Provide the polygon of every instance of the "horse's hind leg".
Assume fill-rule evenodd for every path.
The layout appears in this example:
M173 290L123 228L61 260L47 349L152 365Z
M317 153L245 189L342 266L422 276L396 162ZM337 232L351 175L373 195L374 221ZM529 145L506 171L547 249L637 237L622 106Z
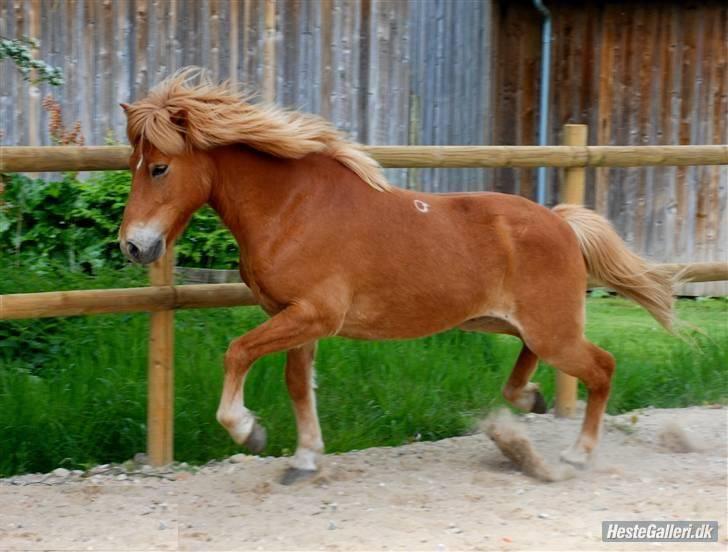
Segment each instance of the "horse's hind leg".
M578 466L585 465L598 442L601 424L611 386L611 381L616 362L611 354L586 340L582 335L568 341L560 342L552 341L545 347L540 355L542 359L564 372L581 380L588 390L587 406L580 434L575 444L561 455L562 460ZM538 353L539 348L535 347Z
M537 413L545 413L547 407L544 399L539 390L538 385L529 381L537 366L538 358L524 343L523 347L506 384L503 390L503 394L506 400L515 406L525 411ZM475 331L485 333L499 333L521 338L519 329L505 319L494 316L484 316L469 320L460 325L459 328L465 331Z
M537 413L545 413L547 409L546 403L538 388L538 384L529 381L537 366L538 361L538 357L524 344L515 365L503 390L503 396L513 405L525 411Z

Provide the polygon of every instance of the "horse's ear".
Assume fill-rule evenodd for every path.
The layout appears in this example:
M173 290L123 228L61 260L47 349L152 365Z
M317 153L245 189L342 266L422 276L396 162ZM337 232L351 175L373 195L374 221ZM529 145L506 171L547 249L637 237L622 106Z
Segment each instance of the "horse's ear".
M130 107L130 105L126 103L123 102L119 104L124 111L126 113L127 113Z
M184 109L179 109L171 115L170 119L173 124L179 128L186 129L188 120L187 115L187 111Z

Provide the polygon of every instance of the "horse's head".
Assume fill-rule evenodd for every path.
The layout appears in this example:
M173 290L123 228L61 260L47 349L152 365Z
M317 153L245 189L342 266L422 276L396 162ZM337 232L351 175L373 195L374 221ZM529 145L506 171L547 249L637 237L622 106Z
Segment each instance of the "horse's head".
M133 261L145 264L152 262L161 256L166 248L183 230L192 213L209 200L219 169L212 159L213 151L220 147L243 144L260 152L284 159L299 159L311 153L325 153L336 159L376 190L390 189L377 163L362 151L360 147L345 140L342 135L322 119L268 105L257 106L249 102L247 97L226 84L214 85L199 69L187 68L179 71L152 89L147 96L131 105L122 104L127 116L127 134L133 149L130 164L133 176L132 187L119 235L122 249Z
M204 151L188 147L182 141L182 147L159 148L150 140L140 135L140 139L132 140L133 150L130 160L132 175L131 191L125 209L119 235L120 246L125 255L134 262L144 264L153 262L162 256L168 246L181 234L193 213L208 201L211 188L213 165L209 155ZM137 106L122 105L128 117L130 138L135 136L134 127ZM170 122L180 129L184 125L183 114ZM180 140L184 140L182 132L175 136ZM163 112L155 116L164 116Z

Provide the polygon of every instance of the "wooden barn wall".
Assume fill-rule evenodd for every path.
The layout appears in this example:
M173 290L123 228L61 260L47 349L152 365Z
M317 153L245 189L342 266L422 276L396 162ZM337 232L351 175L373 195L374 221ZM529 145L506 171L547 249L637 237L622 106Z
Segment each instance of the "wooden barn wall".
M490 44L490 2L473 0L275 0L275 99L280 104L324 115L361 142L372 144L483 144L489 142ZM207 68L215 79L233 78L253 90L262 90L264 78L265 0L0 0L0 36L32 35L41 39L40 58L63 68L67 83L62 88L32 87L22 80L9 62L0 64L0 116L3 132L1 144L48 144L47 117L40 106L42 98L50 92L61 102L67 124L80 120L87 144L103 144L110 140L125 141L123 114L117 103L142 97L152 85L182 66L195 65ZM388 170L388 175L395 183L433 191L484 189L487 170L464 169L460 170Z
M728 144L728 5L727 1L668 1L578 2L558 0L546 2L553 16L549 144L561 143L561 131L565 123L588 123L590 144L608 145ZM632 248L657 262L728 261L728 166L714 167L615 168L587 170L587 203L609 217ZM498 3L494 15L494 80L498 83L494 95L494 144L536 144L539 112L540 37L542 18L529 1L509 0ZM496 170L494 188L505 191L518 190L532 198L535 193L534 170ZM728 282L684 286L683 293L728 295ZM550 203L558 202L559 171L551 168L549 183Z
M275 90L277 103L322 114L361 142L375 144L535 144L537 136L541 17L528 0L275 0ZM231 78L259 90L264 82L265 2L259 0L0 0L0 36L32 35L41 38L40 57L64 68L66 83L62 88L33 87L19 78L11 63L0 63L0 144L48 144L47 117L40 102L49 91L61 102L67 126L79 119L88 145L124 140L124 117L118 103L142 96L152 85L182 66L193 64L207 68L215 79ZM562 126L569 122L589 124L591 144L728 144L728 4L721 0L611 2L548 0L554 21L551 92L550 143L560 143ZM686 262L728 259L728 168L724 167L589 169L587 202L608 216L633 249L657 261ZM430 191L495 189L534 197L535 170L398 169L386 171L395 184ZM728 283L689 286L686 291L728 295ZM550 169L550 203L557 202L559 171Z

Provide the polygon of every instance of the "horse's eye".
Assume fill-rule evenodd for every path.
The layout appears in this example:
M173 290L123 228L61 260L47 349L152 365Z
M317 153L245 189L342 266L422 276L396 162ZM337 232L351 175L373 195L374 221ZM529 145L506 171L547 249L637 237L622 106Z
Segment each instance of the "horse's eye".
M167 173L168 167L168 165L154 165L151 170L151 176L154 177L160 177Z

